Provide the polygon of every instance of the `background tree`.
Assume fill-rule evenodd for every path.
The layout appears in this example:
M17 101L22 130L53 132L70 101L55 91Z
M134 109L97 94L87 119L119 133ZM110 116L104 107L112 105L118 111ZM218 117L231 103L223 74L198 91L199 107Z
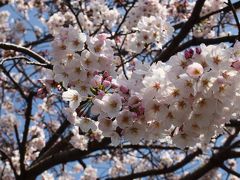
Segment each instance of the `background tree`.
M0 0L0 74L0 101L0 179L35 179L39 177L43 179L130 179L146 177L157 179L240 179L239 167L239 135L240 127L239 116L240 78L239 74L240 60L239 45L240 26L237 11L240 7L240 1L208 0L187 1L163 0L114 0L84 0L47 1L31 0Z

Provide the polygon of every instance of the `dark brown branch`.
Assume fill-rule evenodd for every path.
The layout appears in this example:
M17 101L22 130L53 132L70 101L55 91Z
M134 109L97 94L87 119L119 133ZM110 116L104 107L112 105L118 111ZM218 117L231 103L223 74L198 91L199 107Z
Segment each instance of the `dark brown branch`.
M0 68L2 71L11 81L22 97L22 98L26 100L27 98L27 97L24 92L23 90L19 85L12 77L8 71L1 65L0 64Z
M239 132L240 129L238 128L236 128L234 133L230 135L226 141L224 142L223 147L227 147L231 145L234 139L238 136Z
M62 140L51 147L44 153L40 156L38 157L37 161L35 161L32 165L40 161L45 158L61 151L64 149L66 150L66 148L68 148L70 143L69 142L72 136L72 134L68 135L66 138L62 139Z
M199 18L199 20L197 20L196 24L199 23L204 20L209 18L211 16L217 14L221 12L227 13L232 10L231 9L229 6L227 6L223 8L212 12L206 15ZM173 27L176 29L177 29L181 28L184 24L184 22L180 22L182 23L175 24ZM236 9L240 8L240 1L236 2L232 4L234 8L235 9Z
M196 3L191 15L188 21L185 23L184 24L179 33L175 36L170 44L166 49L156 56L155 62L160 61L166 62L174 53L176 48L185 38L189 33L190 31L197 22L198 21L200 17L200 13L204 4L205 0L198 0Z
M128 15L130 11L134 6L137 1L135 1L137 0L133 1L132 5L128 8L130 9L127 9L124 15L122 20L118 26L113 37L111 38L115 38L118 34L120 30Z
M123 73L126 79L128 80L127 71L126 71L123 58L121 54L121 50L118 46L116 42L115 42L117 50L118 51L121 62L121 66L122 66Z
M98 150L105 149L110 142L110 139L108 138L104 138L100 143L96 141L90 143L88 147L88 150L84 151L77 149L70 149L70 150L57 153L42 160L30 168L27 172L27 178L34 178L46 170L47 170L51 168L56 165L73 161L80 160L85 156L93 152Z
M19 133L17 127L17 125L14 125L14 129L17 143L18 145L19 150L21 146L20 138L19 137Z
M184 158L181 162L177 163L176 164L169 167L168 167L161 169L155 169L143 172L132 174L125 176L114 178L109 178L109 180L126 180L138 178L149 176L159 175L173 172L181 168L185 165L189 163L191 161L197 156L201 154L202 152L199 148L198 150L191 154L190 154Z
M222 42L226 42L233 43L237 40L238 36L236 35L232 35L234 36L227 36L216 38L209 39L199 38L194 38L182 44L177 48L173 51L175 55L178 51L179 52L191 47L191 46L195 46L199 45L203 43L206 45L218 44Z
M25 169L25 164L24 164L26 149L27 138L28 136L29 128L31 120L32 106L33 98L35 94L34 92L31 92L28 97L27 100L27 107L25 111L25 122L23 135L22 142L20 144L20 149L19 147L20 155L20 165L21 173L24 173Z
M146 149L144 148L149 149L153 149L168 150L181 150L180 148L176 147L169 146L155 145L134 145L130 144L132 145L125 145L121 146L121 149ZM108 149L116 149L119 147L109 146Z
M0 3L0 7L4 6L8 4L8 2L3 2L5 3L1 2Z
M240 128L240 120L236 119L232 119L231 121L230 119L230 123L228 123L224 126L228 127L231 127Z
M42 38L35 41L29 42L24 45L24 47L30 47L38 45L44 43L52 41L54 37L50 34L48 34Z
M239 179L240 177L240 173L237 172L229 168L223 164L221 167L222 169L226 171L226 172L238 177Z
M14 56L16 57L5 58L0 61L0 65L4 65L2 64L7 61L18 60L24 60L28 62L30 62L30 60L24 56Z
M15 178L19 177L18 176L17 172L14 166L10 157L8 157L8 156L4 151L0 149L0 154L1 152L2 157L7 159L9 163L11 168L13 171Z
M65 120L58 129L52 136L48 141L45 146L40 152L38 158L31 164L35 164L41 157L45 153L51 148L60 136L66 129L70 124L69 121Z
M83 31L83 29L79 20L78 15L80 13L75 13L75 12L72 6L70 1L66 0L64 1L67 6L70 10L74 16L76 20L77 24L79 27L81 31L82 33Z
M235 151L231 151L229 154L229 159L234 158L240 158L240 152Z
M188 180L197 179L201 177L213 169L218 167L223 165L221 164L223 164L225 160L232 158L236 158L236 156L240 155L240 154L235 153L231 150L232 148L232 146L226 146L229 145L234 139L234 137L236 137L239 131L238 130L232 135L230 135L223 145L221 149L219 149L219 151L211 157L209 161L205 164L199 168L195 171L189 174L182 178L182 180Z
M228 158L226 154L227 153L228 153L227 151L223 151L223 152L217 154L212 157L209 162L204 165L192 173L189 174L182 178L181 180L190 180L197 179L201 177L207 173L211 170L219 166Z

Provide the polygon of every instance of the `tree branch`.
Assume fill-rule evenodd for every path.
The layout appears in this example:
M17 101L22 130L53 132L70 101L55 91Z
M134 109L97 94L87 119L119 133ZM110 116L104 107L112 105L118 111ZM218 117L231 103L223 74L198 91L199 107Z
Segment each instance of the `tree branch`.
M124 176L119 177L115 178L110 178L107 180L126 180L138 178L149 176L159 175L173 172L177 170L187 164L194 159L194 158L202 153L202 151L203 150L199 149L198 150L191 154L190 154L184 158L181 162L177 163L176 164L169 167L168 167L161 169L155 169L143 172L141 172Z
M237 15L236 10L233 5L231 1L232 0L228 0L228 3L227 3L231 10L233 14L234 18L235 19L238 30L238 34L240 38L240 25L239 20Z
M198 0L196 3L192 13L188 21L185 23L184 24L177 36L175 36L169 46L163 51L159 54L158 53L154 62L162 61L165 62L173 55L175 51L174 51L179 44L183 41L195 24L196 24L200 17L200 13L204 4L205 0Z
M52 40L53 40L54 37L50 34L48 34L42 38L35 41L29 42L24 45L24 47L29 47L39 45L39 44L48 42Z
M236 153L234 157L233 155L234 153L232 150L231 152L232 146L226 146L231 143L228 142L232 142L234 140L233 137L236 137L236 131L233 135L229 136L222 147L217 153L212 156L208 162L193 172L187 175L180 180L188 180L197 179L201 177L207 173L211 170L217 167L222 166L225 160L235 157L237 155Z
M109 138L104 138L100 143L96 141L90 143L87 151L84 151L77 149L74 148L67 151L60 152L51 156L48 157L42 160L38 163L32 166L27 172L27 178L34 178L46 170L56 165L73 161L80 160L85 156L93 152L98 150L105 149L110 142L111 142Z
M212 12L206 15L199 18L199 20L197 20L196 24L199 23L204 20L209 18L211 16L217 14L221 12L227 13L227 12L231 11L231 8L228 6L227 6L223 8ZM184 24L184 22L180 22L182 23L175 24L173 27L176 29L177 29L181 28ZM235 9L236 9L240 8L240 1L239 1L237 2L236 2L232 4Z
M8 71L0 64L0 69L2 69L2 71L12 82L15 87L18 91L22 97L22 98L26 100L27 98L27 97L24 92L24 91L20 86L12 77Z
M47 64L48 68L52 69L52 66L50 62L43 57L31 50L27 48L13 44L9 43L6 43L0 42L0 48L6 50L12 50L23 53L33 58L40 63Z
M238 177L239 179L240 177L240 173L237 172L229 168L223 164L221 167L222 169L226 171L226 172Z
M236 35L232 35L234 36L227 36L216 38L209 39L199 38L194 38L182 44L177 48L173 51L175 55L178 52L182 51L192 46L196 46L201 44L203 43L207 45L216 44L218 44L222 42L227 42L234 43L237 39L240 36Z
M19 177L18 176L17 172L10 157L8 157L8 156L4 151L0 149L0 152L4 159L5 157L7 159L9 163L11 168L13 171L15 178Z
M66 129L70 124L68 120L64 120L64 121L58 129L52 136L48 141L45 146L40 152L38 158L31 164L34 165L41 157L42 156L51 148L60 136Z
M35 94L34 92L31 92L28 97L27 100L27 107L25 111L25 122L23 135L22 142L21 141L19 150L20 156L20 165L21 173L24 173L25 169L25 164L24 164L26 149L27 138L28 136L29 128L31 120L32 104L33 98Z

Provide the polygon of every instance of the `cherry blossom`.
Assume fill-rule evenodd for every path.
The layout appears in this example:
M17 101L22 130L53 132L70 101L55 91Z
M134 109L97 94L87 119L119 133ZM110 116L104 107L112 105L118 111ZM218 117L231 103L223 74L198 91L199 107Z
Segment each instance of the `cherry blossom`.
M145 178L176 179L220 179L225 177L235 179L239 177L237 170L239 154L240 76L240 47L238 30L239 24L238 16L239 2L235 1L213 0L208 1L200 0L189 1L183 0L152 0L130 1L118 0L114 1L98 0L81 1L77 0L66 1L12 0L1 0L0 5L0 139L0 169L1 179L73 179L78 178L87 180L116 178L123 179Z

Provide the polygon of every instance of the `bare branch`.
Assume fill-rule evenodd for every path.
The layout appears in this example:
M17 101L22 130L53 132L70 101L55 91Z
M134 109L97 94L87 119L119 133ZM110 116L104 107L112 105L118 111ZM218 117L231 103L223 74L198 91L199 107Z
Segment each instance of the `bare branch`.
M203 43L206 45L218 44L222 42L226 42L233 43L240 37L238 35L235 35L231 36L227 36L216 38L209 39L199 38L194 38L182 44L172 52L176 53L184 50L191 47L191 46L195 46L199 45Z
M29 129L30 124L31 120L32 106L32 104L33 98L35 94L34 92L30 92L30 93L27 99L27 107L25 111L25 124L24 129L22 142L21 142L19 150L20 152L20 167L22 174L25 170L25 164L24 164L26 149L26 145Z
M50 68L52 68L52 66L50 62L43 57L31 50L27 48L17 45L9 43L6 43L0 42L0 48L4 49L5 50L12 50L23 53L33 58L40 63L46 64Z

